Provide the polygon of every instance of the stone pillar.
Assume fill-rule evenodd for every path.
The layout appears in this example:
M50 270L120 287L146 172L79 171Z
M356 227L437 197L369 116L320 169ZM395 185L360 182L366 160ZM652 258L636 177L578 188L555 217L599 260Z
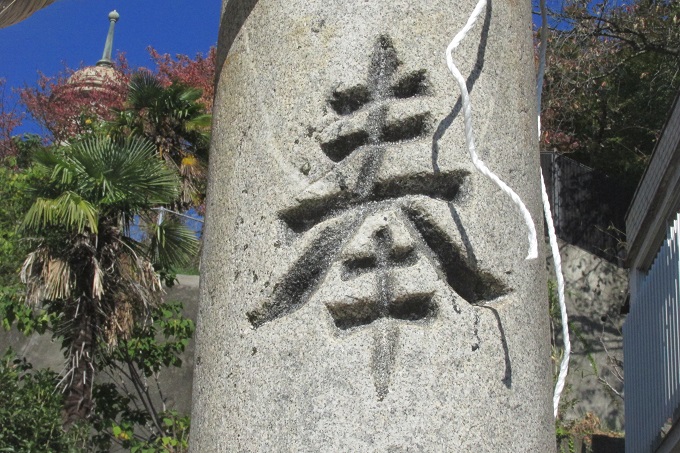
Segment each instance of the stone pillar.
M226 0L219 46L219 78L216 101L198 326L191 443L193 452L547 452L554 451L545 259L526 261L526 228L517 209L497 187L475 171L467 155L458 91L445 63L444 49L476 5L473 1L427 0ZM480 157L522 197L542 231L535 112L534 72L530 1L493 0L455 55L471 91Z

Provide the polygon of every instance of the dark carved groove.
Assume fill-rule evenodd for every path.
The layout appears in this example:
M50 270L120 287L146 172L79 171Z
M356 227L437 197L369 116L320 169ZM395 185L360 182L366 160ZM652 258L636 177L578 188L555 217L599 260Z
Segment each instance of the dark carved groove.
M371 367L373 372L374 382L378 400L382 402L389 392L389 385L396 358L396 352L399 335L399 329L395 326L388 326L386 330L377 328L374 332L374 348L371 363Z
M415 294L393 301L388 307L389 317L402 320L411 321L426 320L436 316L437 308L432 299L432 294Z
M327 101L335 112L341 115L348 115L358 110L366 104L371 101L371 95L367 87L362 85L358 85L343 91L334 91L332 94L332 98Z
M418 257L414 249L401 250L391 249L389 255L389 259L399 267L409 267L414 265L418 262Z
M345 281L375 269L377 263L377 259L374 255L369 257L353 258L347 260L343 262L343 269L341 279Z
M436 315L436 307L432 300L432 293L425 294L421 293L409 294L395 298L392 294L392 270L396 268L412 266L418 261L417 252L412 248L405 250L397 251L394 246L394 241L388 227L384 227L374 232L375 249L371 251L372 255L368 257L351 258L343 262L343 280L369 272L375 273L377 279L378 293L365 299L355 299L349 302L342 302L327 305L337 327L343 330L366 325L382 318L390 318L407 321L416 321L428 319Z
M381 315L379 311L378 306L374 301L363 301L353 301L350 303L338 303L327 306L337 328L342 330L346 330L370 324L377 320Z
M343 160L358 148L368 143L369 139L369 135L367 131L360 130L346 135L342 135L328 142L319 144L322 150L332 161L337 163Z
M427 173L415 174L394 178L376 183L374 190L376 199L396 198L411 195L422 195L446 201L454 201L459 192L460 187L470 172L463 170L453 170L435 174Z
M279 217L289 229L296 233L304 233L322 221L334 216L337 212L352 204L349 193L345 192L343 197L338 197L326 198L318 200L305 200L296 206L280 212Z
M512 291L505 284L488 272L479 269L469 264L458 247L453 243L444 231L424 217L420 212L410 209L404 208L405 213L413 223L427 245L435 254L441 265L449 285L455 292L470 304L477 304L495 299Z
M374 100L383 100L390 96L390 89L389 85L395 74L400 63L398 59L396 51L389 36L381 35L377 41L372 56L369 72L368 84Z
M424 173L394 178L386 181L376 183L372 189L364 196L349 191L345 191L338 195L323 199L304 201L296 206L280 212L279 217L290 229L297 233L305 232L326 219L339 214L339 212L370 202L378 202L395 199L412 195L422 195L445 201L453 201L457 195L462 183L469 172L462 170L454 170L435 174Z
M424 113L405 118L405 119L386 124L381 131L381 141L391 143L410 140L421 137L428 133L428 125L430 117L429 113Z
M346 223L325 228L302 254L282 280L275 285L272 297L264 303L261 308L247 313L248 319L255 329L268 322L296 311L307 301L316 285L321 280L327 269L327 262L335 256L350 225Z
M429 86L427 82L425 69L422 69L408 74L400 79L393 88L393 95L398 98L402 99L421 95L425 95L429 93Z

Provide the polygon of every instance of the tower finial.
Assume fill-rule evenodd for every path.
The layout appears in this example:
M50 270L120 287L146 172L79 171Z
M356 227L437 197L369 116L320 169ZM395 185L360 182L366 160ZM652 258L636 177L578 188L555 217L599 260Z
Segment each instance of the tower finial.
M115 9L108 14L110 24L102 57L97 63L96 66L112 66L113 64L111 58L114 32L114 28L115 24L119 18L119 15Z

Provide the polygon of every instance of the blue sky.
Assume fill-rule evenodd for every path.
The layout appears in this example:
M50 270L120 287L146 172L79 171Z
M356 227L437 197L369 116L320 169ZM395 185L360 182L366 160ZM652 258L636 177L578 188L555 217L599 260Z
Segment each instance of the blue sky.
M38 70L48 75L55 75L66 66L77 69L81 64L94 65L101 57L109 25L108 13L115 8L121 16L116 25L113 53L125 52L131 67L146 66L151 68L152 64L146 49L150 44L161 53L194 55L198 52L205 53L217 40L221 0L59 0L50 6L36 13L22 22L0 30L0 78L6 79L8 88L36 84Z
M193 55L198 52L204 52L217 41L221 0L59 0L50 6L36 13L24 21L0 30L0 78L6 78L8 87L35 83L38 70L50 76L56 74L66 65L75 69L82 64L93 65L101 56L108 28L108 12L116 8L121 17L117 24L114 45L114 57L117 50L125 52L132 66L150 66L150 61L146 49L149 44L162 53ZM548 0L552 6L560 0Z
M5 78L7 87L18 87L35 84L39 71L49 76L58 74L64 67L77 68L83 65L94 65L101 57L109 24L108 13L115 8L120 15L116 28L113 53L125 52L131 67L152 66L147 50L149 44L161 53L194 55L198 52L205 53L217 40L221 0L59 0L50 6L36 13L22 22L0 30L0 78ZM24 125L14 133L41 132L28 118ZM547 0L553 7L562 0Z

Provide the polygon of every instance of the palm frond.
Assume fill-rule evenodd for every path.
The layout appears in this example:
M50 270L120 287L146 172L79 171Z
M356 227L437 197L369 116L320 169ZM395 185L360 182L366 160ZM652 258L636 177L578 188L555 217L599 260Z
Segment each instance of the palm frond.
M72 270L68 262L51 255L48 248L40 246L34 251L29 253L22 267L20 275L21 280L26 286L26 303L34 307L43 300L61 300L69 298L71 294L72 282Z
M52 199L39 197L28 210L21 227L26 231L42 232L46 227L53 226L59 226L82 233L87 227L91 232L96 233L98 229L98 222L99 212L95 206L78 194L71 191L66 191L56 198Z
M54 166L58 160L58 158L56 154L47 148L40 147L33 152L32 156L34 163L39 165L50 169L54 167Z
M69 298L71 294L71 289L72 275L69 263L53 256L50 260L43 264L41 277L44 284L44 289L43 298L49 300L61 300Z
M93 299L101 299L103 296L105 291L104 286L104 272L95 256L91 258L92 277L92 285L91 292Z
M156 102L162 95L164 88L159 79L149 72L145 71L140 71L132 75L129 87L128 101L133 108L139 110L145 108L153 107Z
M186 131L195 131L208 132L211 126L212 118L212 114L202 114L192 118L185 122L184 126Z
M117 142L107 137L95 137L74 145L70 158L82 168L82 176L79 180L79 191L103 206L119 206L123 204L129 209L143 209L152 205L168 203L176 197L178 192L176 175L155 157L155 146L144 138L132 137L122 142Z
M115 139L122 139L132 135L143 136L143 126L138 115L136 115L134 111L128 110L117 110L112 120L105 122L104 131L109 135Z
M153 233L150 248L150 254L153 263L164 269L170 269L188 264L195 257L198 252L199 246L195 233L182 224L172 219L165 218L160 224L156 224L152 227Z
M33 159L39 169L48 176L50 180L59 185L60 188L70 188L70 186L79 173L80 169L76 164L68 159L61 148L58 148L53 150L43 149L36 151L33 155Z
M173 84L173 87L177 87L178 97L181 100L188 103L193 103L202 97L202 90L198 88L185 86L181 84Z
M152 300L144 295L144 294L162 291L162 285L159 277L153 268L153 264L149 259L147 255L148 249L145 244L139 242L129 237L120 237L116 239L119 252L117 263L118 268L117 271L120 276L122 281L130 283L137 288L144 289L141 299L145 306Z

